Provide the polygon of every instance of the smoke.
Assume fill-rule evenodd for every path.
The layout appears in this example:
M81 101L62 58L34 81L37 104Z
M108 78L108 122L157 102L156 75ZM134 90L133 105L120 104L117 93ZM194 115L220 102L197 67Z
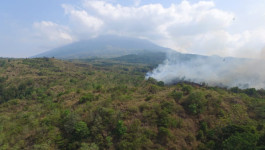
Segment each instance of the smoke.
M248 88L255 88L259 89L261 88L265 88L265 62L261 59L248 59L227 57L211 56L205 56L189 54L172 53L168 55L165 61L152 71L146 74L146 78L150 77L154 78L159 81L162 81L166 84L172 84L185 81L192 82L200 84L204 83L210 86L233 87L238 87L243 89Z

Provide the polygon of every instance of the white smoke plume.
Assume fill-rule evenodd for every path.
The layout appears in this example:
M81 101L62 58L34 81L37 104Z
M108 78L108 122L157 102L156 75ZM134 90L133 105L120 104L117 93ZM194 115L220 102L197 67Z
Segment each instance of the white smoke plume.
M169 54L163 64L161 64L151 72L147 72L146 78L150 77L154 78L159 81L162 81L166 84L172 84L185 81L192 82L200 84L204 83L210 86L233 87L238 87L243 89L248 88L256 88L258 89L265 88L265 61L261 59L248 59L227 57L211 56L206 56L187 54L176 53L174 54Z

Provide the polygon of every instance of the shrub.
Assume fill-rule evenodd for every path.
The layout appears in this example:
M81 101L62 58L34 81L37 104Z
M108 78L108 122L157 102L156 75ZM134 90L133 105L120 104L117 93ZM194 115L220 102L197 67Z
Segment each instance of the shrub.
M158 116L157 125L159 127L163 127L167 128L169 125L170 119L168 114L169 113L164 110L162 110L158 112Z
M199 92L195 92L191 94L188 98L186 102L184 102L184 108L190 113L196 115L194 114L199 114L204 111L206 101L204 96L203 93Z
M183 93L186 95L190 94L192 90L192 87L189 85L184 85L182 89Z
M201 121L200 124L200 128L204 133L207 132L208 128L207 122L203 121Z
M258 139L256 135L251 133L246 133L246 132L244 133L237 133L231 136L227 139L224 141L222 145L223 149L230 150L254 150L256 146L257 139Z
M164 82L163 81L159 81L158 83L157 81L157 85L163 87L164 86Z
M157 137L158 135L158 140L163 144L167 143L169 139L169 138L171 135L169 129L164 127L159 127L158 129L158 133Z
M242 91L237 87L232 87L230 90L231 92L236 93L240 93Z
M115 135L119 138L120 138L126 133L127 129L127 128L124 124L122 120L119 120L117 123L115 130Z
M153 84L157 84L157 80L151 77L149 77L147 81L149 83Z
M148 101L152 99L154 97L150 95L146 97L145 100L146 101Z
M183 92L178 92L174 90L171 94L170 94L173 99L177 102L183 97Z
M6 65L6 61L5 60L1 60L0 63L0 67L4 67Z
M93 84L93 88L94 88L96 92L100 92L102 89L102 85L98 84Z
M95 143L88 144L86 143L82 143L80 149L78 150L99 150L98 144L97 146Z
M203 140L204 138L204 132L201 130L199 130L199 131L196 138L199 140Z
M257 94L257 92L255 88L248 88L250 89L246 89L245 88L244 93L250 96L256 96Z
M257 145L261 147L265 148L265 133L263 133L259 138Z
M94 95L91 93L89 93L85 95L80 98L79 103L84 103L88 101L90 102L95 100L96 99Z
M146 103L142 103L144 104L139 105L139 108L140 112L144 112L142 111L146 110L150 109L150 106Z
M137 119L135 120L133 120L131 124L128 126L128 130L127 131L122 138L118 145L118 149L127 149L131 150L136 149L147 149L149 148L145 148L149 146L151 141L147 137L145 133L143 133L143 128L141 126L141 121Z
M206 139L208 139L204 142L206 143L213 140L214 144L211 149L224 149L231 150L229 149L241 150L256 149L258 141L259 140L258 135L254 126L244 125L229 125L219 129L221 128L218 128L207 131L206 135Z
M169 127L174 128L181 128L183 123L183 120L180 118L177 119L172 117L169 119Z
M62 120L64 135L65 133L66 138L68 138L72 140L80 140L88 137L88 136L90 132L88 128L86 123L82 121L78 121L80 120L80 117L77 115L68 111L65 111L62 115Z
M156 126L157 124L157 114L155 110L151 109L149 110L145 110L142 112L143 118L142 122L143 121L145 123L147 123L152 126Z
M191 145L191 144L195 139L196 138L192 135L190 134L188 134L185 139L185 142L190 145Z
M89 134L89 130L86 123L82 121L77 122L74 126L74 136L76 139L80 139L87 138Z
M167 112L168 113L172 113L174 109L174 103L169 101L164 101L162 102L161 103L161 109Z
M150 85L148 89L149 93L154 94L155 94L159 91L159 87L155 85L151 85L151 87Z

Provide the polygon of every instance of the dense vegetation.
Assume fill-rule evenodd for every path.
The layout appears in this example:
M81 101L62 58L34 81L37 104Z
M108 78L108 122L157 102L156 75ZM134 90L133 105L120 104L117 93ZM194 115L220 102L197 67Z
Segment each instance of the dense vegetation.
M0 149L34 149L38 150L63 149L70 150L75 149L86 150L109 149L162 149L229 149L245 150L252 149L265 149L265 90L231 88L227 89L183 83L168 86L151 78L145 80L145 73L154 67L146 64L133 64L111 60L99 60L95 59L85 62L73 62L44 58L36 58L34 59L0 59Z

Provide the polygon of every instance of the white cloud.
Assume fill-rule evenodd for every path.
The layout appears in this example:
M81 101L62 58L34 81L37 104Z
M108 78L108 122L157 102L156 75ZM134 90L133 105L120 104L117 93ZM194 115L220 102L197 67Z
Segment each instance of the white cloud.
M73 9L75 8L69 5L65 5L65 4L61 6L65 9L65 13L69 16L73 30L75 30L76 33L80 35L81 34L91 34L89 35L99 32L104 23L102 20L96 17L90 15L84 10L79 10Z
M67 5L63 5L63 7L73 23L78 26L78 30L87 31L86 36L87 37L95 35L110 33L125 35L130 36L142 37L165 46L188 52L193 52L194 43L197 38L203 36L204 34L208 34L224 30L226 27L230 26L234 18L234 14L217 9L212 1L202 1L192 4L187 1L183 1L178 4L171 4L168 8L160 4L152 4L137 6L139 5L129 6L123 6L119 4L114 4L104 1L88 0L84 0L81 7L80 5L77 10L74 6ZM201 43L196 43L202 46ZM176 43L174 44L168 44L170 43Z
M229 25L233 18L233 15L214 8L214 2L200 2L193 5L186 1L179 4L172 4L170 7L166 8L159 4L153 4L145 5L137 7L129 7L118 5L120 4L115 5L102 1L90 1L84 1L83 5L88 13L92 14L101 19L105 21L106 27L110 30L114 30L118 32L134 33L143 34L148 33L157 34L158 36L172 34L173 29L179 37L179 33L188 34L192 30L197 32L201 32L207 30L218 29Z
M218 8L213 1L200 1L196 3L191 3L185 0L179 3L171 4L168 8L160 4L156 4L138 5L142 2L139 0L134 0L134 5L130 6L124 6L114 2L94 0L83 0L80 6L64 4L62 6L65 11L65 15L69 17L69 22L68 27L56 24L52 22L39 22L34 24L35 29L38 29L40 37L46 38L51 41L56 41L60 43L68 43L78 39L79 40L96 36L103 34L115 34L138 37L145 38L163 46L172 48L179 51L190 53L195 53L209 55L236 56L245 57L254 57L258 55L260 51L265 45L265 28L261 27L254 29L246 29L235 32L230 32L234 29L238 29L243 23L234 19L239 15Z
M134 6L139 6L141 2L141 0L134 0Z
M34 48L33 49L38 53L46 51L56 47L71 43L77 40L76 39L71 33L71 31L68 27L56 24L56 23L49 21L42 21L40 22L35 22L33 25L33 31L29 37L25 38L24 44L25 43L30 43L32 44Z
M72 42L73 40L73 39L69 33L70 31L67 27L61 26L55 23L48 21L42 21L40 22L35 22L33 25L34 29L37 31L35 35L37 37L45 38L50 41L62 41L60 40L68 41Z

